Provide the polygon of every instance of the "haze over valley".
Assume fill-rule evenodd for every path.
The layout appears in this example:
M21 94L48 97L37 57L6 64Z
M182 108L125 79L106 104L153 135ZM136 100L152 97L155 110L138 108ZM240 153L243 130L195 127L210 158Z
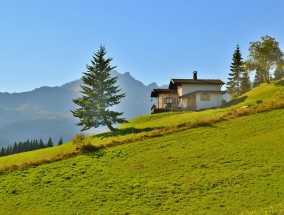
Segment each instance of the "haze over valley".
M75 134L80 133L80 127L76 126L76 120L70 111L75 109L75 105L72 100L80 96L80 84L83 82L79 79L65 84L58 87L41 87L31 91L19 93L0 93L0 146L10 145L17 141L22 141L30 139L42 139L46 141L50 136L55 143L62 137L64 141L69 141ZM122 74L116 71L112 71L112 75L118 77L117 85L121 87L121 92L125 92L127 96L123 98L121 103L113 108L117 111L123 111L126 118L129 119L140 115L149 114L152 103L150 97L150 93L153 88L158 88L157 84L153 83L147 86L132 77L129 72ZM108 130L103 127L90 131L93 133L98 133Z

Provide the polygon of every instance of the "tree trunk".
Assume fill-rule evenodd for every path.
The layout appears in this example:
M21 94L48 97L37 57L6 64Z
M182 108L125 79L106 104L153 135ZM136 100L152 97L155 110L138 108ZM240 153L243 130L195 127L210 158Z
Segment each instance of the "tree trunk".
M270 82L270 73L268 72L266 72L264 78L265 81L268 85Z
M112 131L115 131L116 129L112 127L113 126L109 123L106 123L107 127Z

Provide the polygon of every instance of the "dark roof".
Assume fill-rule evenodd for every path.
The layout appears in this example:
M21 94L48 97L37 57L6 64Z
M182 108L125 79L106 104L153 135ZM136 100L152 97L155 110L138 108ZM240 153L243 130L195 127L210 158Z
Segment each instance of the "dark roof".
M186 98L194 94L199 93L220 93L224 94L227 92L225 91L208 91L204 90L206 91L199 90L197 91L196 91L182 95L183 96L179 96L179 98Z
M176 90L178 85L179 87L182 84L206 84L221 85L225 84L224 82L219 79L196 79L198 80L190 79L171 79L169 86L169 89Z
M164 89L153 89L151 92L151 97L158 97L159 94L164 93L168 93L172 94L175 93L176 95L177 91L176 90Z

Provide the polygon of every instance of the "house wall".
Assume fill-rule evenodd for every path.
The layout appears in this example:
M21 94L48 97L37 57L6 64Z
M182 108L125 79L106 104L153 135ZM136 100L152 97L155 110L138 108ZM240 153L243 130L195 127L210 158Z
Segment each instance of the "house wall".
M166 108L167 104L163 101L167 98L173 98L173 104L176 105L177 101L177 94L172 94L166 93L168 94L159 94L158 100L157 103L157 108Z
M197 93L196 96L196 109L198 110L210 108L215 107L220 107L222 104L222 96L221 92L219 93L209 93L210 95L210 100L208 101L201 101L201 94L203 93Z
M183 95L182 92L182 87L180 86L177 87L177 92L178 96L182 96Z
M186 95L185 94L200 90L205 91L221 91L221 85L218 85L214 84L216 85L210 84L212 85L208 84L209 85L203 84L190 84L192 85L186 84L182 84L182 92L181 90L182 95Z

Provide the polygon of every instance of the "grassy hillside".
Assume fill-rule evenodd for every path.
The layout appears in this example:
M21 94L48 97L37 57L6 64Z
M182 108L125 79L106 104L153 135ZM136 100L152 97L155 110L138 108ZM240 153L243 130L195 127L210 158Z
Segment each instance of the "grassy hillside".
M263 84L253 89L244 95L228 104L227 107L196 112L173 112L151 115L146 115L132 119L129 123L124 124L119 127L119 131L115 133L108 133L94 136L91 141L94 144L107 144L114 142L123 142L130 139L139 140L148 135L152 132L154 136L158 136L161 130L165 129L163 135L168 133L172 130L175 132L175 128L171 129L171 127L185 125L189 123L201 124L205 121L218 121L219 118L230 118L235 116L238 117L238 113L247 111L242 107L250 107L254 112L258 112L258 108L269 109L279 103L278 106L284 106L284 79L268 84ZM4 157L0 157L0 171L16 167L17 165L22 166L28 165L31 163L41 163L42 160L57 160L64 156L64 154L71 155L75 153L75 145L69 143L62 146L41 150ZM264 103L259 104L260 100Z
M58 161L16 170L0 174L0 214L284 214L284 158L283 154L284 146L284 108L261 112L260 106L265 110L275 107L276 100L281 100L284 94L282 81L267 85L262 85L248 93L246 98L233 106L225 108L191 113L169 113L154 115L147 115L134 119L129 123L121 126L119 132L102 134L88 138L85 143L98 146L120 145L116 147L97 147L95 151L81 154ZM75 146L71 143L58 147L0 158L0 168L46 159L74 152ZM272 89L270 96L262 96L267 87ZM261 105L257 100L262 100Z

